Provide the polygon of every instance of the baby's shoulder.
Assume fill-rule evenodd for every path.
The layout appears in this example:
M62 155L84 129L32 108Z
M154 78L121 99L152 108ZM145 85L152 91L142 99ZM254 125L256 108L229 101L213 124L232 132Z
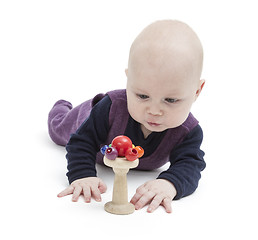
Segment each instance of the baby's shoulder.
M112 102L118 100L126 101L127 100L126 95L126 90L124 89L117 89L119 90L115 90L107 92L107 94L110 98Z
M183 124L181 126L184 128L189 132L196 127L199 123L199 121L195 118L191 112L190 112L187 118Z

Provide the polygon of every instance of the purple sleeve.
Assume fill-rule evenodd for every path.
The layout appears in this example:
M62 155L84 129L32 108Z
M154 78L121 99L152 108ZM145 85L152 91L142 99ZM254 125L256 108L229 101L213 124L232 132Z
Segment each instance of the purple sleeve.
M182 143L181 143L171 152L170 157L170 161L171 165L170 165L169 169L161 173L158 177L158 179L165 179L171 182L175 187L177 191L177 194L174 199L176 200L191 194L195 191L198 186L198 183L201 177L201 172L205 167L206 165L203 158L204 157L204 153L200 148L202 141L203 137L203 133L201 128L198 124L185 138Z

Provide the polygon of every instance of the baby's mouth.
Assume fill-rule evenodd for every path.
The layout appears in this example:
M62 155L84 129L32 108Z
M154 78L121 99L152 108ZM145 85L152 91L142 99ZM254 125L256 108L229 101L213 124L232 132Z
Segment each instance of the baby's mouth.
M149 125L153 127L157 127L161 125L162 124L160 124L153 122L147 122L148 124Z

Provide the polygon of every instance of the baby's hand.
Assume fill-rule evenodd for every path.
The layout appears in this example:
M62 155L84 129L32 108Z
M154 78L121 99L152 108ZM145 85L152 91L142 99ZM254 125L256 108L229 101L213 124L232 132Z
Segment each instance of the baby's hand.
M171 203L173 199L176 195L176 190L173 184L168 181L164 179L155 179L157 180L153 180L149 181L137 188L135 195L133 197L130 202L135 205L136 210L140 209L146 205L150 203L150 204L147 210L150 213L157 209L159 205L163 205L167 213L171 213L172 212Z
M92 196L96 201L100 202L101 200L101 194L105 192L107 188L105 183L99 178L95 177L88 177L86 178L78 179L71 183L72 184L63 191L56 196L61 197L62 197L66 196L70 194L73 194L72 201L76 202L81 194L84 195L85 202L90 203Z

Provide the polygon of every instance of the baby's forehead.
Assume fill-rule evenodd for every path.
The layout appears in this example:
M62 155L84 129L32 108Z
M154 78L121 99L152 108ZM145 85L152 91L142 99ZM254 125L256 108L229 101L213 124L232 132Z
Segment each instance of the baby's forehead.
M158 66L159 69L170 68L174 66L178 67L186 62L190 61L194 61L194 55L188 48L181 45L174 45L174 46L163 44L148 43L144 44L143 42L143 44L135 49L131 54L129 62L135 67L140 67L140 68L144 67L142 65Z
M163 78L172 81L184 79L188 74L192 72L194 59L191 59L191 56L187 56L189 55L183 51L170 49L166 51L161 49L146 49L144 50L138 51L135 55L131 57L129 64L129 70L140 77L144 77L152 79L152 78L157 79Z
M195 82L191 75L187 74L183 71L180 72L178 71L174 73L171 71L161 71L158 69L153 68L149 68L138 72L133 70L129 73L128 81L129 85L133 87L135 90L139 90L139 92L145 92L147 95L152 94L161 96L165 97L166 96L176 96L178 97L183 95L190 90L194 88Z

